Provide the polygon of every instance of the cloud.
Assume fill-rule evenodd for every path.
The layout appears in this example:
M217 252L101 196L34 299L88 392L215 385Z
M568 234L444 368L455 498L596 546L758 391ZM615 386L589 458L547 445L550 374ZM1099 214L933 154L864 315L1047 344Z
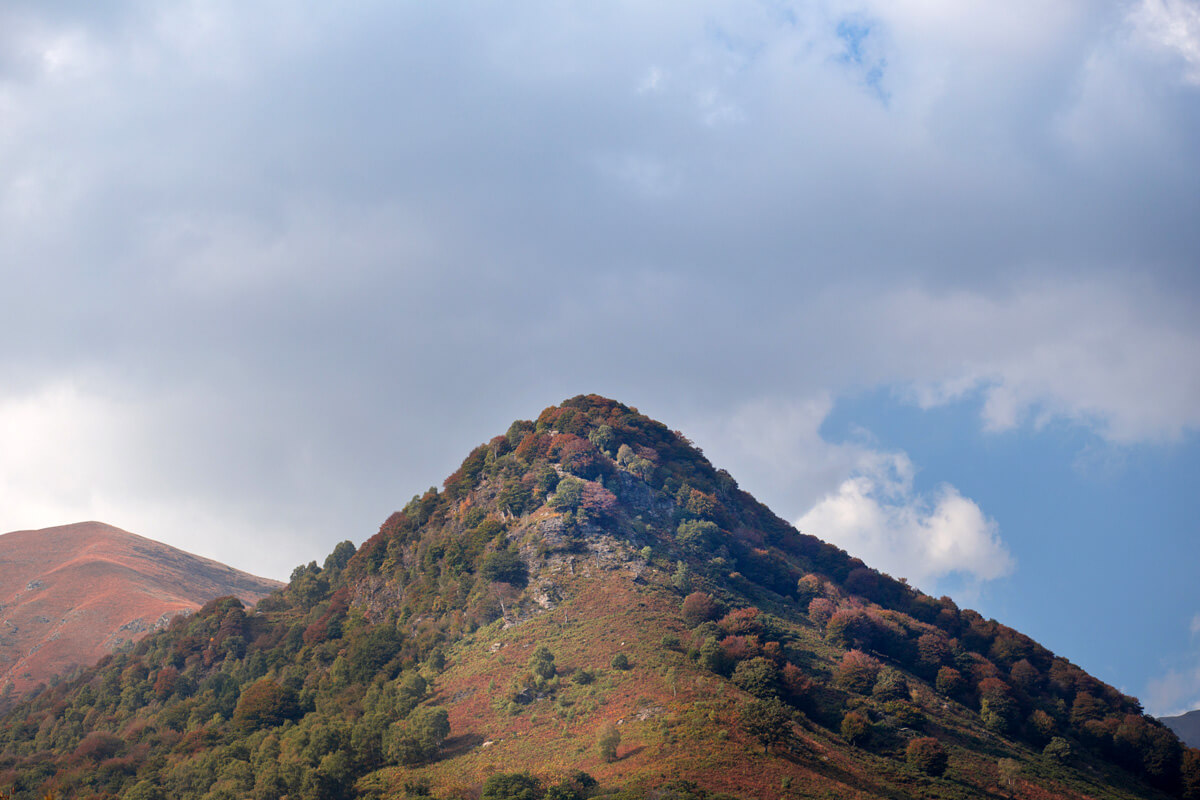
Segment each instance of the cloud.
M954 487L943 484L929 497L913 491L910 465L905 458L895 458L889 474L859 475L848 479L795 522L800 529L838 545L878 569L932 591L938 580L958 573L974 581L994 580L1011 574L1016 563L1001 540L996 523L986 517L976 503L962 496Z
M250 463L240 462L251 453L224 438L239 429L236 411L215 397L198 392L185 399L120 396L99 377L43 384L25 393L9 393L0 398L0 504L4 517L3 530L33 529L88 520L103 521L201 555L229 561L280 578L305 556L319 559L329 548L310 526L337 525L316 507L295 513L286 506L274 506L283 484L294 484L288 495L309 479L301 448L281 446ZM248 440L259 441L260 429ZM254 499L262 491L268 498ZM219 471L225 478L212 480Z
M1143 695L1148 712L1156 716L1175 716L1200 708L1200 647L1200 612L1196 612L1188 622L1190 641L1181 654L1172 659L1175 663L1148 681Z
M1177 57L1183 61L1185 66L1184 79L1190 83L1200 85L1200 6L1188 0L1143 0L1130 11L1129 22L1136 40L1159 52Z
M824 442L819 425L840 396L890 386L927 408L981 396L984 426L1001 433L1065 419L1117 442L1178 441L1200 427L1196 255L1199 251L1195 101L1106 32L1129 24L1125 10L1086 2L961 5L915 1L800 4L566 8L537 2L520 9L368 4L348 13L251 2L146 8L10 4L0 13L0 326L0 364L13 432L39 407L48 452L85 419L97 458L30 460L9 498L38 498L47 525L108 511L135 527L169 507L191 514L138 532L161 538L177 526L217 542L233 529L306 549L304 561L343 538L365 539L392 509L451 471L464 453L509 421L581 391L602 390L689 432L753 491L791 519L839 496L927 540L937 526L983 531L951 493L883 495L885 452L869 441ZM64 477L110 503L103 508L44 489ZM1141 25L1162 40L1182 5L1166 2ZM865 79L880 64L885 107ZM848 30L861 30L857 59L846 58Z
M1144 696L1147 712L1158 717L1179 715L1200 707L1200 666L1191 669L1173 670L1149 681Z
M920 407L931 408L978 394L983 400L981 422L985 429L998 432L1060 420L1087 426L1114 443L1175 441L1200 427L1200 328L1191 312L1191 303L1129 280L1036 280L1001 293L962 290L946 292L911 289L850 294L838 289L825 296L825 307L851 310L838 321L819 320L852 332L856 325L878 339L877 349L857 370L873 372L875 381L905 386Z
M915 467L905 453L879 449L864 430L851 441L830 442L819 431L833 405L827 395L803 399L762 401L746 404L730 416L691 420L688 429L699 432L693 437L717 466L735 462L746 467L735 472L742 486L778 512L801 508L796 524L801 530L842 547L871 566L906 579L928 591L935 591L939 581L954 576L975 584L1004 577L1013 572L1016 563L999 534L998 525L952 486L944 483L928 495L914 490Z

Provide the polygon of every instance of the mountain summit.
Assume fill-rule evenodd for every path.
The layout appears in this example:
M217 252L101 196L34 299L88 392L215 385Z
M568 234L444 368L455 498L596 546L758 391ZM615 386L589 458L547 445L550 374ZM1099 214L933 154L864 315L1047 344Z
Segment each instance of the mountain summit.
M680 434L612 400L584 395L542 412L472 451L443 487L415 496L358 549L343 541L323 563L298 566L287 588L263 600L250 615L236 599L219 600L12 711L0 727L0 784L27 798L52 789L73 796L144 798L453 798L575 800L599 794L630 798L914 797L1140 798L1200 796L1200 758L1137 704L1022 634L943 598L932 598L795 529L757 502Z
M99 522L87 522L64 526L0 534L0 693L10 698L79 666L84 666L162 626L178 613L191 613L216 596L234 594L251 603L282 585Z

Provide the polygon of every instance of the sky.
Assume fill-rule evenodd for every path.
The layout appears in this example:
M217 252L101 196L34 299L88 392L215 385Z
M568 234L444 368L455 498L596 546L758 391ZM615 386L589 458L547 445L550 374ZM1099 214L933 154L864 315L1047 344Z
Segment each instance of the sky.
M775 512L888 572L1022 630L1163 715L1200 705L1200 223L1200 4L1195 0L855 0L623 3L300 4L267 0L91 3L9 0L0 14L0 531L34 529L94 518L272 578L373 534L387 515L449 474L471 448L572 395L595 392L618 399L684 433Z

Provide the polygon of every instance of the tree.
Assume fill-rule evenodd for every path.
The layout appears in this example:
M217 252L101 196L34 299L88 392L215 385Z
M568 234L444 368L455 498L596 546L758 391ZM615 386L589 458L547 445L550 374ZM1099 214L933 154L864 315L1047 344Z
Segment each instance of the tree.
M709 636L702 642L698 652L698 663L704 668L717 674L728 675L731 665L728 658L715 636Z
M750 635L763 633L763 623L761 619L761 613L758 608L750 606L743 608L735 609L724 616L718 623L719 627L727 633L737 635Z
M627 670L631 668L630 661L625 653L617 653L612 659L610 665L613 669L622 670Z
M1014 701L1009 698L985 698L981 700L980 716L985 726L991 731L1001 734L1007 734L1011 732L1019 710Z
M948 697L958 697L964 689L966 684L960 672L956 669L949 667L941 667L938 671L935 684L937 691L941 694Z
M530 668L534 675L541 679L546 680L554 676L556 671L553 654L545 645L540 645L535 650L529 663Z
M414 765L431 761L449 734L450 728L446 708L432 706L413 710L405 721L395 724L389 732L388 754L391 759L405 765Z
M826 625L825 636L828 641L837 646L856 649L865 649L871 646L874 636L874 626L868 614L858 609L844 608L835 612Z
M884 668L880 673L871 690L872 696L882 701L897 700L903 700L909 697L909 688L906 680L900 672L891 668Z
M605 724L600 730L597 739L598 749L603 760L610 763L617 760L618 749L621 741L621 735L616 725L610 722Z
M153 692L156 700L164 701L177 690L180 683L180 675L177 669L172 666L168 665L158 671L155 682L153 686Z
M264 677L256 681L242 691L233 714L233 722L243 730L248 732L267 727L274 727L299 716L300 710L295 692L272 677Z
M490 553L485 557L480 568L480 576L486 580L507 583L517 586L524 586L527 581L528 569L517 553L506 549Z
M1010 676L1014 685L1026 692L1036 692L1040 685L1041 677L1037 669L1026 659L1021 659L1014 664L1010 672Z
M770 661L761 657L756 657L749 660L739 662L735 668L732 677L732 682L740 688L761 699L766 699L777 695L779 680L779 669Z
M1054 718L1041 709L1035 709L1030 715L1028 719L1029 728L1034 739L1040 743L1048 742L1057 727Z
M540 782L528 773L499 773L489 776L485 781L482 788L481 800L539 800L542 796L542 788Z
M126 744L124 740L113 734L102 731L94 731L85 736L74 751L74 758L78 760L86 758L99 762L112 757L124 751Z
M945 771L948 765L948 756L944 749L937 739L930 737L919 737L910 741L906 748L906 760L909 765L931 776L941 776Z
M796 588L796 595L797 603L802 604L807 604L821 595L824 587L824 582L819 576L809 573L798 580Z
M1181 787L1183 800L1200 800L1200 751L1192 748L1186 748L1183 752L1181 763Z
M123 796L127 800L165 800L161 787L147 779L139 781ZM6 796L0 793L0 799Z
M552 508L559 511L573 511L579 508L583 499L584 481L568 475L561 478L552 496L548 499L547 504Z
M824 597L818 597L809 602L807 609L807 613L810 619L817 625L821 627L826 626L836 611L836 607L833 602Z
M591 790L597 786L597 781L589 774L581 770L576 769L565 776L556 784L546 790L543 800L586 800Z
M681 609L684 621L690 627L694 627L704 622L715 619L720 612L720 608L710 595L697 591L687 595L683 601Z
M355 545L348 539L337 544L325 561L323 569L326 571L339 571L345 568L351 557L355 554L356 550Z
M685 520L678 525L676 533L676 540L685 546L700 551L707 551L715 547L720 538L720 528L710 520Z
M1065 739L1061 737L1053 737L1043 749L1043 755L1051 760L1061 764L1067 763L1072 755L1072 749L1070 743Z
M588 435L588 439L598 448L607 453L611 452L616 441L616 436L611 426L603 424L591 431Z
M835 673L835 678L838 686L842 689L860 694L866 694L870 693L877 679L881 667L877 660L858 650L851 650L844 655Z
M865 742L871 732L871 725L868 719L861 713L857 711L850 711L844 715L840 727L841 736L849 743L855 745Z
M764 755L768 752L770 746L786 740L790 734L791 716L784 704L777 697L766 699L757 699L744 706L741 715L741 722L743 730L764 745Z
M944 664L951 654L949 642L943 633L938 632L924 634L918 638L917 647L918 655L917 664L924 670L925 674L931 674Z
M1021 772L1021 767L1019 762L1010 758L1000 758L997 763L997 767L999 782L1002 787L1011 791L1016 788L1019 776Z
M401 636L392 624L383 623L374 626L354 637L346 651L346 665L349 676L354 681L366 683L371 681L381 669L391 661L402 644Z

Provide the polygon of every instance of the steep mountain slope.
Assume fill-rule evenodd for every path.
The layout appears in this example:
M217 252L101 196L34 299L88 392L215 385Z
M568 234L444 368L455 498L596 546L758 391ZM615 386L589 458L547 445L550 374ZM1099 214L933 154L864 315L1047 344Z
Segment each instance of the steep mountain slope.
M11 698L78 666L90 664L111 651L165 625L176 613L197 611L203 603L220 596L234 594L250 604L281 586L278 582L256 577L96 521L0 535L0 693Z
M713 467L682 436L618 403L592 396L573 398L474 450L443 486L415 497L359 549L344 541L324 563L297 567L288 588L261 601L250 616L236 599L220 600L13 710L0 721L0 784L24 798L55 789L71 797L180 798L539 798L573 800L598 793L628 798L923 797L1119 798L1200 797L1200 757L1123 695L1021 634L943 599L928 597L783 522Z
M1177 716L1160 718L1160 721L1176 733L1180 740L1192 747L1200 746L1200 710L1193 710Z

